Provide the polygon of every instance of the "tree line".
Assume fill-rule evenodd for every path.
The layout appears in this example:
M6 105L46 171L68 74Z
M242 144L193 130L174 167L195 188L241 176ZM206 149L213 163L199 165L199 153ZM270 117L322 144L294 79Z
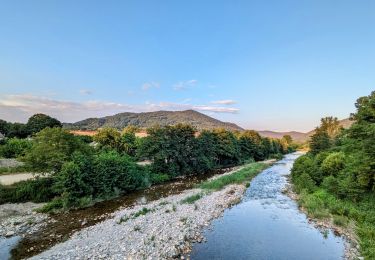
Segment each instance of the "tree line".
M375 160L375 91L368 96L360 97L355 104L356 110L350 118L354 123L347 129L343 129L336 118L332 117L322 118L320 126L316 130L310 141L310 151L305 155L300 157L295 161L292 171L292 179L295 189L300 195L300 204L312 215L317 218L333 218L333 222L337 225L347 226L351 223L355 223L355 230L360 240L361 254L370 260L375 258Z
M181 176L204 174L215 169L243 164L252 161L258 161L270 158L277 158L281 155L292 151L292 141L289 136L279 139L272 139L261 137L256 131L233 132L222 129L206 130L198 133L194 127L186 124L178 124L171 126L156 126L147 129L148 136L143 138L136 137L137 128L132 126L127 127L121 131L113 128L100 129L93 138L76 136L57 125L53 127L48 126L33 134L30 139L9 138L0 147L0 151L8 157L17 156L24 162L26 167L34 171L46 173L46 177L9 186L0 186L1 202L34 200L41 201L48 201L54 198L45 209L80 207L96 201L113 197ZM149 161L149 165L138 165L138 161ZM33 187L37 187L40 191L35 191ZM36 181L42 185L35 185ZM45 187L43 183L49 183ZM44 125L39 122L38 126Z

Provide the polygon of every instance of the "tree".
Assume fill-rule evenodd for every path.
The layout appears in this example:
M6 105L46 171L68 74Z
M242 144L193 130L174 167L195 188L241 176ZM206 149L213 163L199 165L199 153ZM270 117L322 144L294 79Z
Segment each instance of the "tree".
M2 120L0 118L0 133L6 136L7 136L9 131L10 125L10 123L6 122L8 121Z
M309 144L310 146L310 152L315 155L330 148L331 146L331 140L327 132L323 131L318 128L317 127L315 133L311 136Z
M10 138L14 137L21 138L25 138L29 135L29 131L27 129L26 125L21 123L11 123L13 124L9 124L8 133L6 136Z
M342 128L337 118L335 117L326 117L321 119L321 124L319 128L321 132L326 132L331 139L335 138L339 133Z
M262 139L258 132L257 132L253 130L246 130L239 135L239 143L241 156L243 160L253 159L257 161L261 160L263 159L262 140Z
M217 153L218 161L219 165L224 166L228 166L235 165L239 163L241 159L240 156L240 150L237 139L233 133L225 129L221 128L213 130L213 132L217 137Z
M203 130L197 138L196 141L195 155L196 159L195 170L198 173L204 173L210 170L215 168L219 165L217 151L218 153L218 142L217 135L212 132L213 131Z
M292 137L289 135L285 135L282 137L282 141L283 140L288 144L286 145L291 145L293 141Z
M195 152L195 147L196 143L195 136L196 129L190 125L182 124L176 124L178 125L161 127L157 126L147 129L148 135L142 143L142 146L140 150L140 154L145 157L150 158L153 162L153 171L159 173L166 173L173 177L180 175L192 174L194 169L194 164L196 163Z
M59 171L64 163L71 160L72 156L75 151L80 151L83 153L88 153L91 151L89 146L81 141L81 140L62 128L51 128L47 127L35 135L32 142L32 147L27 152L24 158L25 162L35 170L43 172L51 171L55 173Z
M137 139L136 135L135 135L138 130L138 128L134 126L127 126L127 127L123 129L121 136L121 149L123 149L126 154L133 157L136 155L137 143Z
M98 131L96 135L94 135L93 140L99 144L100 148L108 148L116 150L119 150L121 146L121 135L119 131L117 129L113 128L103 128Z
M47 127L53 128L54 127L62 127L62 125L60 121L47 115L39 113L40 114L35 114L29 118L27 124L26 123L26 128L29 133L30 134L34 134L38 132Z

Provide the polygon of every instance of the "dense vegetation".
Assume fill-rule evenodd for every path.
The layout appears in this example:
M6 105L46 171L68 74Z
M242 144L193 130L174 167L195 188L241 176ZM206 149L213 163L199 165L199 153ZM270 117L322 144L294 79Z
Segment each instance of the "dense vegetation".
M206 115L193 110L187 110L183 111L162 111L138 113L134 113L126 112L100 118L90 118L71 124L65 124L65 127L69 129L91 130L95 130L99 128L111 127L120 130L130 125L142 128L148 128L157 125L163 126L174 125L181 123L191 125L200 131L207 129L212 130L216 128L223 128L232 131L242 131L242 128L235 124L221 121Z
M48 122L55 122L55 120L43 120L47 117L38 115L32 117L25 126L31 138L24 139L18 138L8 138L0 148L1 155L5 157L16 157L25 162L25 168L42 173L44 177L19 183L9 186L0 186L0 203L8 202L35 201L51 201L43 210L48 211L58 208L68 208L85 206L100 200L106 199L140 189L181 176L204 174L211 170L245 163L251 161L258 161L279 156L292 150L292 141L289 136L279 139L262 138L256 131L232 132L224 129L204 130L198 134L195 127L184 124L179 124L172 126L155 126L147 129L148 136L144 138L138 138L135 134L138 129L132 126L127 127L121 132L113 128L101 128L92 139L75 136L64 129L58 124L51 128ZM143 165L138 164L139 161L150 162ZM41 121L45 123L34 123Z
M296 191L301 194L301 203L309 213L318 218L333 217L334 223L345 226L352 222L356 224L356 230L360 240L361 252L367 259L375 259L375 137L375 91L371 95L359 98L356 103L357 112L351 115L353 122L351 127L345 130L340 127L336 118L329 117L322 119L321 125L316 130L310 141L310 151L305 155L297 159L292 170L292 178Z

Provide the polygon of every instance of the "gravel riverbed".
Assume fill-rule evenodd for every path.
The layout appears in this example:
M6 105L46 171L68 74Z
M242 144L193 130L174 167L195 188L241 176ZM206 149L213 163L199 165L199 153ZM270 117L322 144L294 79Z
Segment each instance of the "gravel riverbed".
M193 189L145 204L119 210L113 213L111 218L93 226L84 229L76 233L68 240L51 248L31 259L164 259L179 258L190 251L192 243L204 241L201 232L204 227L209 225L211 220L222 215L225 209L239 202L245 190L244 185L230 185L221 190L205 194L199 199L191 204L182 202L187 198L204 192L199 189Z
M31 234L37 231L42 227L47 224L47 221L51 221L48 215L44 214L36 213L34 210L44 205L44 204L28 202L29 203L10 204L6 204L0 205L0 237L9 237L17 235L19 236L23 236L26 234Z

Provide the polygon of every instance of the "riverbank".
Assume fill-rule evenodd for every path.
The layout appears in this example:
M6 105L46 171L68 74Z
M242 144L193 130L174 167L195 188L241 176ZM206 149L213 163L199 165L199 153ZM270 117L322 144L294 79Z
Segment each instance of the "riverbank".
M178 257L190 251L192 243L204 241L201 233L203 228L209 225L211 220L222 215L225 209L239 202L246 189L244 183L229 184L218 191L197 188L184 191L177 195L173 195L150 202L121 209L113 213L109 219L73 234L69 240L55 246L32 259L47 259L56 258L73 259L77 257L87 259L94 258L118 259L131 258L135 259L148 258L168 259ZM237 169L223 176L211 178L212 183L221 179L227 180L229 176L244 175L244 170L248 169L247 180L253 177L267 166L259 163Z
M28 234L29 235L34 233L39 230L49 222L47 221L51 221L47 214L36 213L35 210L45 204L37 203L27 202L29 203L11 204L6 204L0 205L0 237L7 237L18 236L22 237Z
M205 195L190 204L188 198L193 198L203 191L199 189L194 189L146 204L120 210L114 213L110 219L76 233L67 241L54 247L32 259L47 259L56 258L73 259L77 257L87 259L97 258L118 259L131 258L135 259L152 258L167 259L174 258L189 251L193 242L200 242L204 239L201 234L202 228L209 225L211 220L220 216L226 209L240 200L245 189L244 185L230 185L219 191Z
M328 216L323 218L318 218L313 216L304 206L304 204L301 199L301 195L297 193L293 190L293 185L289 177L288 179L288 183L283 191L283 193L298 203L300 209L307 217L309 222L313 224L315 227L323 232L328 229L333 231L337 235L343 237L345 242L345 253L344 257L348 260L361 260L365 259L361 256L359 251L360 249L358 238L355 231L355 223L351 222L346 226L340 226L336 224L332 216Z

